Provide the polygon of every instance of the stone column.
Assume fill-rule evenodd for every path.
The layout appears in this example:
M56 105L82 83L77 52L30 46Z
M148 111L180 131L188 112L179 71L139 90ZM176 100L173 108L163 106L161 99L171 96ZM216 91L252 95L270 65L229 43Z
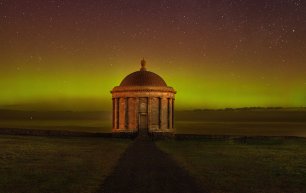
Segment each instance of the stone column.
M135 132L138 132L139 126L139 97L136 97L135 100Z
M161 129L163 130L168 128L168 106L167 102L168 104L168 99L166 98L162 98L161 102L162 106L161 105L162 109L161 107L162 111L161 110L162 115L161 124Z
M168 108L169 115L168 119L169 123L169 128L167 129L172 129L173 128L172 124L173 126L172 118L173 114L172 116L172 98L169 98L168 101L169 105L168 103L169 110Z
M129 107L128 102L129 98L127 96L125 99L124 97L125 107L125 129L129 129L129 124L128 126L129 122L129 114L128 110L129 112Z
M175 99L173 97L172 102L172 129L174 129L174 103Z
M118 129L118 98L113 98L113 122L114 120L113 127L114 129Z
M115 98L112 98L112 127L114 130L115 126Z
M125 128L125 110L126 112L125 105L125 98L121 98L123 97L119 98L119 129L124 130Z
M152 120L151 122L152 111L151 113L152 109L152 98L150 97L148 97L148 108L147 113L148 111L147 115L148 121L148 131L151 132L151 126Z
M136 98L134 97L130 97L128 100L128 127L130 130L131 128L133 132L136 126L136 112L135 114L136 108L135 106L136 102Z
M163 124L163 120L162 122L163 118L163 105L162 98L159 98L159 129L161 129Z

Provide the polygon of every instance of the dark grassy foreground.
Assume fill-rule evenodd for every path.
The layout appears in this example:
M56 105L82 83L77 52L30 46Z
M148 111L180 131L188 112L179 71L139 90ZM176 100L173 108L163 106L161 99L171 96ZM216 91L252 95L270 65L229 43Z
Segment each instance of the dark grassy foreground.
M122 156L118 164L111 175L107 177L98 193L202 193L204 192L194 179L187 171L183 169L167 154L163 152L155 145L153 140L148 136L138 136L131 145L130 145Z
M197 179L210 192L266 192L270 193L287 192L306 192L306 139L296 138L266 137L259 138L251 137L240 140L230 139L234 136L293 136L306 137L306 109L248 109L246 110L208 110L175 112L176 118L175 127L178 134L198 134L207 136L185 140L173 140L157 141L158 147L171 155ZM106 176L110 174L117 161L130 142L130 140L100 138L54 137L58 134L64 136L72 133L76 136L103 136L111 131L111 114L104 112L37 112L0 110L0 133L7 134L24 134L30 131L36 134L45 134L51 131L55 136L45 137L13 136L0 135L0 193L28 192L39 193L96 192ZM223 138L224 134L229 136ZM211 134L213 139L209 139Z
M254 193L260 192L279 193L283 192L294 193L301 193L306 192L306 139L290 137L260 137L234 138L230 138L171 140L160 140L156 141L157 146L176 160L178 164L188 170L208 192L243 192ZM120 156L132 141L128 139L109 139L105 138L47 137L10 136L0 135L0 193L21 193L25 192L38 193L78 193L93 193L101 189L101 185L106 177L110 175ZM147 170L143 170L143 175L146 175ZM164 185L161 181L159 185Z
M224 192L229 192L254 193L252 192L277 193L285 192L292 193L299 193L306 192L306 139L298 138L250 138L246 140L238 140L232 139L216 141L207 139L197 140L187 140L177 141L173 140L163 141L158 141L157 144L161 149L171 155L184 167L193 175L197 178L204 188L211 192L219 193Z
M105 177L111 173L112 169L116 164L120 156L131 141L127 139L86 138L33 137L23 136L0 136L0 193L21 193L25 192L34 193L47 193L52 192L61 193L89 193L94 192L98 189Z

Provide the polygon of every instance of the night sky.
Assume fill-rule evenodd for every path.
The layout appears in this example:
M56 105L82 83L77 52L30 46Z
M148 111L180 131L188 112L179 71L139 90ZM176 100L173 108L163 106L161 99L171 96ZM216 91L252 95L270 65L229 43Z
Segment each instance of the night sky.
M111 97L110 90L121 82L126 75L140 69L140 60L145 57L147 64L147 69L161 75L169 85L174 87L178 92L176 96L176 109L243 107L269 107L273 106L294 107L306 106L306 3L301 0L143 0L102 0L98 1L72 0L43 0L39 1L27 0L0 0L0 108L52 110L111 110Z

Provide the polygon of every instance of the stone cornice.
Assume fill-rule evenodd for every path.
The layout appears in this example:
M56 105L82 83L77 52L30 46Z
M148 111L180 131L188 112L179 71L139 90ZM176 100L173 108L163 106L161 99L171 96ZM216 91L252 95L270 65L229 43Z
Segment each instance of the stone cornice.
M166 87L148 86L116 86L116 87L115 86L111 92L111 93L124 92L170 92L176 94L176 91L171 87Z

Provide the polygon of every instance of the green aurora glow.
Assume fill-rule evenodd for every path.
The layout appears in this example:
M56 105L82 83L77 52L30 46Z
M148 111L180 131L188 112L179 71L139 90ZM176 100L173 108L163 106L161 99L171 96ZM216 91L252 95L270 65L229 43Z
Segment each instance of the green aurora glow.
M123 62L130 65L122 66L120 61L112 66L105 65L93 71L89 70L80 72L66 70L53 72L21 72L3 75L1 79L0 86L1 90L5 91L0 96L1 104L5 107L18 109L75 110L109 110L111 106L111 96L109 91L115 86L120 84L120 81L128 74L133 71L138 70L139 64L131 62ZM167 84L178 90L176 104L176 109L207 108L241 107L252 106L260 106L264 107L277 106L306 106L306 84L298 80L292 80L289 82L285 79L274 80L269 77L265 79L261 77L257 79L253 76L237 77L225 73L215 72L216 74L210 73L214 70L208 70L200 69L196 70L188 69L178 69L174 72L169 68L159 65L147 64L149 69L159 74L166 80ZM163 61L157 62L155 63L162 63ZM211 72L206 74L202 72Z
M0 13L1 34L0 57L0 108L17 109L64 110L111 110L111 97L110 90L115 86L128 74L140 68L140 59L145 56L148 69L162 76L168 84L177 90L176 101L176 109L243 107L257 106L264 107L278 106L289 107L297 107L306 106L306 28L304 15L305 7L304 3L297 8L288 6L286 10L274 2L270 2L272 8L261 14L255 11L251 15L248 10L229 7L225 2L209 7L201 6L205 1L192 4L189 1L169 4L172 9L162 10L157 3L148 5L143 1L124 5L126 9L122 9L120 1L99 2L93 7L82 1L74 4L62 1L59 7L51 3L26 3L22 1L10 1L2 4L6 9ZM254 1L247 1L243 4L234 4L241 8L245 8ZM259 0L257 8L264 9ZM279 19L279 13L285 16ZM280 0L285 4L290 1Z

